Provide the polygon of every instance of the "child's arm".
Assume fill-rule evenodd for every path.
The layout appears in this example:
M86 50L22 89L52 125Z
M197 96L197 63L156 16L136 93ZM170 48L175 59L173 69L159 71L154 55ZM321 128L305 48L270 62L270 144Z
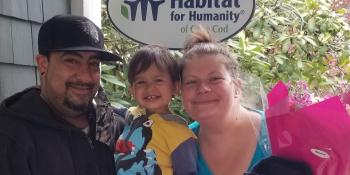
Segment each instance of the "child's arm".
M114 108L114 112L120 116L125 119L127 114L128 108L118 107L120 108Z
M93 103L95 107L96 117L96 139L108 145L112 149L110 150L114 150L114 145L115 141L119 136L121 133L123 129L125 124L124 120L124 116L119 114L118 111L126 110L125 109L119 108L118 109L113 106L112 105L108 99L106 94L102 88L100 88L97 94L94 98Z
M196 142L195 138L191 137L182 143L173 151L171 156L173 168L173 171L174 175L196 175L197 173L197 149Z

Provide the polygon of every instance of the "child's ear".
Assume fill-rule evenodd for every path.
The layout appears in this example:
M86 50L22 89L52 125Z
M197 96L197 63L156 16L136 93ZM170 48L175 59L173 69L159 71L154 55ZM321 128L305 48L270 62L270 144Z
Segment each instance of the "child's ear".
M134 98L134 92L132 86L133 85L129 85L128 90L132 98Z

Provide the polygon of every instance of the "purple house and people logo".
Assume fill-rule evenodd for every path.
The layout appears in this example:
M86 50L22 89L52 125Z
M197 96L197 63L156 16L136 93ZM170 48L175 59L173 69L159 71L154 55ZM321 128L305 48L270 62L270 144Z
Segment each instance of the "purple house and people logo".
M196 26L200 24L206 27L215 35L218 40L222 41L231 37L243 29L248 24L254 13L255 9L255 0L109 0L107 4L108 14L113 24L118 31L135 41L142 44L159 44L172 49L180 49L183 43Z

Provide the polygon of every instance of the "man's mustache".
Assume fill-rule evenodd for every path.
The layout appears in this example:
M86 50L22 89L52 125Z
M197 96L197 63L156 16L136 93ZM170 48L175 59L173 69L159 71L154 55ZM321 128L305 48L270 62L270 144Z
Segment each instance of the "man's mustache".
M64 84L67 86L65 87L79 87L93 89L95 85L96 84L90 83L76 82L68 82Z

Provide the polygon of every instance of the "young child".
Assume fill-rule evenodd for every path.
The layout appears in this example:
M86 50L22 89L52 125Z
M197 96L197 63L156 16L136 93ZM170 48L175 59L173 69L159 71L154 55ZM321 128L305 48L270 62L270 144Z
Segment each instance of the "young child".
M160 174L169 175L176 174L180 175L197 174L196 160L197 154L195 142L196 137L188 127L186 123L182 118L171 113L168 107L170 100L177 93L178 85L177 61L171 55L167 49L156 45L150 45L142 48L134 55L129 64L128 80L130 84L129 90L138 104L138 107L131 107L127 112L125 117L126 124L122 134L116 142L115 157L116 167L118 175L128 174L143 174L156 175Z

